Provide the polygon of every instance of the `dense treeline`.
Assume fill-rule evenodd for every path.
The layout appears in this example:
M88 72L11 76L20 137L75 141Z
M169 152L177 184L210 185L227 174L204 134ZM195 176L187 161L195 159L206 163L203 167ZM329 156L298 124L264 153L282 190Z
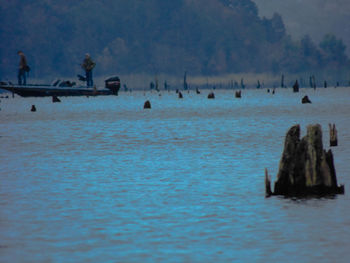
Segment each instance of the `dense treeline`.
M1 39L0 78L15 75L18 59L15 51L21 49L26 53L33 72L38 78L42 75L55 76L59 75L72 76L81 71L80 64L86 52L90 53L97 63L95 74L105 75L118 73L164 73L175 74L182 73L186 70L194 74L219 74L233 72L288 72L293 73L306 72L343 73L350 64L345 52L345 46L341 40L332 35L325 36L322 42L317 45L307 36L298 41L292 39L286 32L281 15L274 14L272 18L259 18L256 4L250 0L179 0L175 1L153 0L95 0L73 1L63 0L27 1L13 0L2 3L0 7L1 23L0 29Z

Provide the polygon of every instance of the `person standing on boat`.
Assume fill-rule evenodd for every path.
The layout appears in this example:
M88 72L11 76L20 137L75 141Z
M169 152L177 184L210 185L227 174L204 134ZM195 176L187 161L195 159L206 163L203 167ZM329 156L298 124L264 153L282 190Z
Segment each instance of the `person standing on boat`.
M86 78L87 86L93 86L93 84L92 71L96 64L91 58L89 54L87 53L85 56L85 58L82 65L81 65L83 69L84 69L86 74Z
M18 85L26 85L26 72L30 71L29 70L29 66L28 66L26 58L23 52L22 51L18 51L17 53L20 57L19 67L18 72Z

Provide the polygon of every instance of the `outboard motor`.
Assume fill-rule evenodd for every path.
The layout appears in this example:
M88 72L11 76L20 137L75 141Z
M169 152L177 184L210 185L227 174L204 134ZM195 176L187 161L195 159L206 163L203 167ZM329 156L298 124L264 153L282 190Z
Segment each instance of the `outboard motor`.
M112 77L105 80L105 87L110 90L111 90L114 95L118 95L118 94L120 87L120 81L119 77L115 76L116 77Z

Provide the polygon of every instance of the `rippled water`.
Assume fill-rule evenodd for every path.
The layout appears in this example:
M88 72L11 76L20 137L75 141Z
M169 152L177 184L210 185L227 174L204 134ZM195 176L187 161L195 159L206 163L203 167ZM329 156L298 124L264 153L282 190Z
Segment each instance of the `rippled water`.
M207 90L200 95L184 93L184 99L180 100L174 92L161 94L137 92L119 94L121 96L61 98L62 102L53 104L50 98L28 98L2 99L0 107L0 262L348 262L350 255L350 201L347 192L350 186L349 174L350 154L350 89L340 88L314 89L302 89L300 93L294 95L291 90L278 90L274 96L263 90L247 90L242 92L242 99L235 99L232 91L215 91L216 99L206 99ZM294 200L276 197L264 199L264 167L268 168L273 180L275 180L286 132L293 124L300 123L304 135L308 124L319 123L323 126L325 147L329 148L328 125L331 121L337 125L340 146L332 148L339 182L345 184L346 194L331 198ZM302 106L300 100L306 93L314 103ZM143 102L149 98L153 109L143 111ZM36 104L37 112L30 112L30 106Z

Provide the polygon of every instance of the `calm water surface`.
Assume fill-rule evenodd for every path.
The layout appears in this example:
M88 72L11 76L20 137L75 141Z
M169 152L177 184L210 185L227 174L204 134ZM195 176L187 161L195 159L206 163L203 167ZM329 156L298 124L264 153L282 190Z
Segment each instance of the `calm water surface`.
M27 98L1 99L0 109L0 262L280 262L350 262L350 202L348 193L350 185L350 89L340 88L314 89L302 89L300 93L294 95L291 90L278 90L274 96L263 90L247 90L242 92L242 99L235 99L232 91L215 91L216 97L213 101L206 98L208 90L199 95L185 93L181 101L174 92L161 94L137 92L119 94L121 96L61 98L62 102L53 104L50 98ZM345 184L346 194L331 198L294 200L276 197L264 199L264 168L267 168L275 181L286 132L293 125L299 123L304 136L308 124L321 123L325 148L329 148L328 125L331 121L337 125L340 146L332 148L339 182ZM300 100L306 93L312 101L312 105L301 105ZM143 111L143 104L149 98L153 109ZM29 112L32 104L36 104L37 112Z

